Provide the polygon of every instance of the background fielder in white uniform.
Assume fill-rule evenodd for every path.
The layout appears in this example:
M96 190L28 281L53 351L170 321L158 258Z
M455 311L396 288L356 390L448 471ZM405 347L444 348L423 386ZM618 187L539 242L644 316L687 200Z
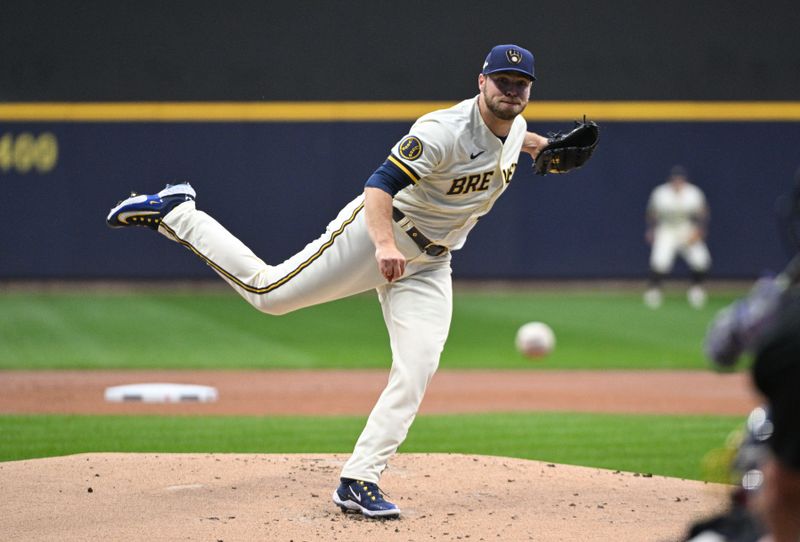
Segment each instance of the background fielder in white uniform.
M355 510L369 516L398 516L399 508L385 499L376 485L389 460L405 438L438 363L449 330L452 308L450 251L461 248L470 230L508 187L522 149L535 157L547 144L547 139L528 131L521 114L528 102L534 76L534 57L528 50L514 45L500 45L491 50L478 77L479 95L449 108L422 116L392 149L388 158L366 182L365 191L341 211L320 237L283 263L269 266L209 215L195 207L195 191L187 184L169 186L155 195L130 197L112 209L107 219L110 226L147 225L188 248L220 274L243 298L260 311L276 315L376 288L391 342L392 366L388 383L370 415L352 455L342 469L340 486L333 494L333 501L344 509Z
M676 256L680 255L692 271L691 285L687 293L688 301L695 307L701 307L705 304L706 296L702 283L711 264L711 259L705 240L709 215L706 199L701 189L689 182L686 170L680 166L674 166L671 170L666 182L656 187L650 195L646 213L648 226L646 233L647 241L652 244L650 260L651 277L648 289L645 293L645 303L654 309L662 304L661 284L664 278L672 269Z

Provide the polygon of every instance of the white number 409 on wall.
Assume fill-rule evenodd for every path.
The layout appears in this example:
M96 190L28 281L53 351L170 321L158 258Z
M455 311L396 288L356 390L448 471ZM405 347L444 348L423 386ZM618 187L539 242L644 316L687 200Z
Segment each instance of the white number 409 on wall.
M37 136L26 132L18 134L4 133L0 138L0 173L6 173L14 169L17 173L24 174L34 170L39 173L47 173L55 167L58 157L58 143L56 137L51 133L45 132Z

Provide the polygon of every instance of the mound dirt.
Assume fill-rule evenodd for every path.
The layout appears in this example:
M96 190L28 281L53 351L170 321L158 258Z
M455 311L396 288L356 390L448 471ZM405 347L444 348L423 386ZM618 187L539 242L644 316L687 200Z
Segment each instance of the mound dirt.
M656 476L497 457L444 454L401 454L394 458L381 483L404 513L398 520L367 520L358 515L342 513L329 498L346 456L317 454L269 455L211 454L84 454L72 456L0 463L0 533L4 539L21 541L160 540L242 541L249 540L294 542L371 540L416 542L427 541L665 541L678 539L692 519L712 513L725 505L725 486Z

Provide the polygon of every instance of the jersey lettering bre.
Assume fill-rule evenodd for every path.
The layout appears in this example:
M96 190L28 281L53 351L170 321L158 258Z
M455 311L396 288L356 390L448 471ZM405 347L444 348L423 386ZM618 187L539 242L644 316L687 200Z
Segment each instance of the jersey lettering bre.
M450 108L432 112L419 118L404 137L394 146L388 159L409 177L411 184L395 194L394 205L408 216L417 228L437 244L441 244L455 250L462 247L468 234L479 218L489 212L496 200L506 189L514 173L527 129L525 120L520 116L515 119L504 143L488 129L479 113L477 97L462 102Z

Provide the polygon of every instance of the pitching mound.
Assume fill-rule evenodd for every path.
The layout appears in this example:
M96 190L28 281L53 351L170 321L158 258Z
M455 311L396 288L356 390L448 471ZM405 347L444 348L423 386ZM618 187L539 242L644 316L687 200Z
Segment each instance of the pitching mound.
M214 541L261 540L293 542L373 540L390 541L466 540L541 541L653 541L678 539L691 519L704 516L724 506L726 488L715 484L499 457L440 454L399 454L383 477L382 484L404 513L400 520L365 520L359 515L341 513L329 499L346 456L317 454L271 455L217 454L86 454L74 456L0 463L0 531L4 539L45 541L126 540L193 540Z

